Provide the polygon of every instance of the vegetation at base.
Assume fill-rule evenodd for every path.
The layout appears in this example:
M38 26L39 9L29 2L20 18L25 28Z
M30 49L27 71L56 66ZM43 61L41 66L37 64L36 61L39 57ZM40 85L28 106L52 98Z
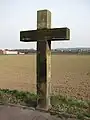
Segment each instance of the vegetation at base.
M3 103L1 102L6 103L18 104L27 106L32 107L32 106L35 107L36 105L36 103L38 96L35 94L27 92L15 90L4 89L0 89L0 102Z
M57 113L58 112L62 112L70 114L73 114L77 116L78 118L83 119L85 118L83 117L87 117L90 118L90 101L79 100L72 98L70 98L66 96L59 96L61 95L57 96L53 95L52 97L51 95L51 102L52 108L49 110ZM37 100L39 96L36 95L36 94L28 92L21 91L15 90L4 89L0 89L0 102L6 104L4 103L9 103L23 105L30 107L36 107L37 103Z
M51 99L52 109L53 111L64 112L70 114L74 114L75 115L80 119L84 119L84 117L86 117L90 118L90 101L81 100L73 99L75 98L70 98L66 96L62 96L58 95L60 96L52 96Z

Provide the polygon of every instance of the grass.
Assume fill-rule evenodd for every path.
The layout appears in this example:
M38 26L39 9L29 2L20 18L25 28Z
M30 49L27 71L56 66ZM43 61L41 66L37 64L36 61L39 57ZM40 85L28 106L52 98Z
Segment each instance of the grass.
M85 116L90 118L89 103L90 101L80 100L72 98L70 98L66 96L52 96L51 98L52 110L56 111L63 112L70 114L73 114L79 117L81 117L79 116L85 117Z
M51 107L50 112L52 111L56 114L60 112L62 112L75 115L79 118L83 118L86 117L90 118L90 114L89 107L90 101L80 100L75 99L67 97L68 96L62 96L58 95L60 96L51 96L51 101L52 109ZM4 89L0 89L0 100L1 104L3 101L4 105L6 103L18 104L27 106L32 107L36 107L37 103L37 98L40 97L35 94L27 92L15 90Z
M4 89L0 89L0 102L3 103L1 102L6 103L18 104L27 106L31 107L31 106L35 107L37 98L39 97L35 94L27 92L15 90Z

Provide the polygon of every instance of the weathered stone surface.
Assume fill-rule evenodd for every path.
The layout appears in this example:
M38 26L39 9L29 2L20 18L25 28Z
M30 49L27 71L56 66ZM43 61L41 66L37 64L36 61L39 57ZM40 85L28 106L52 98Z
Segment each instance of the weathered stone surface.
M41 96L39 100L38 99L38 104L37 109L43 108L47 110L49 109L50 103L50 97L49 97L51 89L50 85L51 79L51 54L50 55L51 51L51 41L47 41L47 37L43 39L45 40L43 41L37 41L37 54L38 52L37 57L37 94ZM37 11L37 29L51 28L51 12L47 10L40 10L42 11Z
M37 94L40 96L37 102L37 109L43 109L47 110L51 107L50 103L51 87L51 41L54 40L69 40L70 37L69 36L70 30L67 28L55 29L51 29L51 12L48 10L40 10L38 11L37 12L37 30L29 31L20 32L20 41L27 42L34 41L32 42L37 41Z
M38 11L37 12L37 29L50 28L51 28L51 12L48 10L40 10Z

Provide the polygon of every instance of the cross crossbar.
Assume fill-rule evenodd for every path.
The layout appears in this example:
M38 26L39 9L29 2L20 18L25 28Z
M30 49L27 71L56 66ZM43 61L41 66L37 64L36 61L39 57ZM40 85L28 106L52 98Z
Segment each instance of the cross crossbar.
M35 30L21 31L20 34L20 41L25 42L34 42L40 40L45 40L45 36L47 39L48 40L54 41L59 40L57 41L61 40L59 41L64 40L69 40L70 38L70 29L66 27L67 28L59 28L45 29L39 29Z

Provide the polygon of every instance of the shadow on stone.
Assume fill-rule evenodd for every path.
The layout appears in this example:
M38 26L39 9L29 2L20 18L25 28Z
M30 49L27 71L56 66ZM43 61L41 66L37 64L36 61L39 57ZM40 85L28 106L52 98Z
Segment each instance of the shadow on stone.
M27 100L25 100L25 102L26 106L31 107L32 107L36 108L37 104L37 101L35 100L33 101L29 99Z

